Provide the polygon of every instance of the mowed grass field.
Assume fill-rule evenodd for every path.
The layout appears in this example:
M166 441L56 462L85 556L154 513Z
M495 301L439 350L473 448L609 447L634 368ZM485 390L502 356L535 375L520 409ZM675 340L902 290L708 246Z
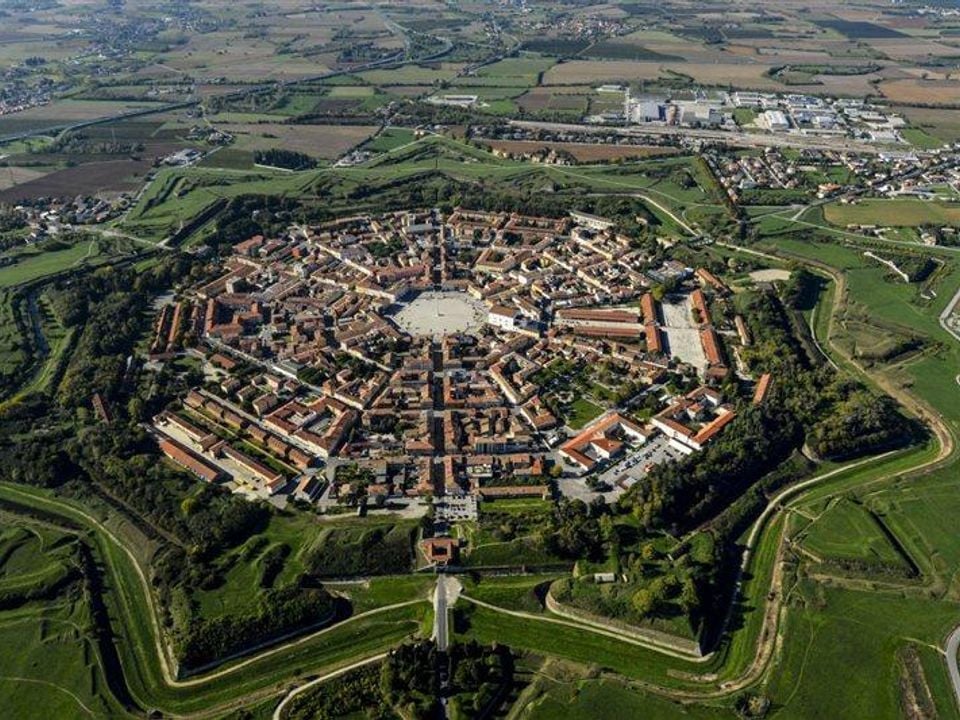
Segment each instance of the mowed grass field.
M879 520L872 515L870 509L847 499L840 499L826 507L809 525L803 533L803 546L812 553L824 559L858 560L873 561L904 566L904 559L885 534Z
M7 256L16 259L14 264L0 268L0 288L7 288L43 277L64 270L85 265L97 265L114 256L115 252L111 242L99 239L88 239L63 246L59 243L55 249L47 249L43 245L24 248L8 253Z
M646 720L734 720L737 716L730 708L683 704L637 690L615 680L564 681L553 678L547 668L543 681L539 682L534 696L526 700L522 717L532 720L595 720L599 718L642 718Z
M846 205L832 204L824 206L824 215L827 221L837 226L844 227L851 224L881 226L918 226L923 224L960 225L960 204L927 201L911 198L897 199L869 199Z
M0 525L4 530L0 534L0 595L4 600L4 609L0 611L0 641L5 649L0 655L0 694L3 698L3 715L12 718L45 717L116 717L120 711L108 690L105 676L98 660L89 610L79 596L71 596L66 585L59 587L71 563L70 535L53 530L39 528L4 515ZM47 598L42 602L23 601L23 592L43 588Z
M938 643L957 622L957 607L953 604L913 597L905 598L891 593L850 591L806 582L793 590L794 603L787 613L782 658L765 691L779 709L775 717L794 719L825 718L870 719L899 717L898 667L894 656L908 643ZM946 667L941 663L928 669L929 683L938 685ZM948 695L940 698L946 717L956 717Z

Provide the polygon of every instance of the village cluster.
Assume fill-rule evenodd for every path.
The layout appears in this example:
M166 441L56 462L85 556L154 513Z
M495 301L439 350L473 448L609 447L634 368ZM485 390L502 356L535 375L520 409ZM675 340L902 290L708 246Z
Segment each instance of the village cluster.
M691 269L674 260L656 263L605 219L578 212L561 219L458 210L445 217L435 210L344 218L309 228L293 228L277 239L255 236L236 245L216 278L186 292L159 312L150 356L157 363L185 354L202 360L205 383L189 392L180 405L156 416L151 428L166 456L208 482L223 482L243 493L316 502L379 504L425 496L488 498L544 495L551 478L577 492L601 472L613 493L624 491L655 464L701 450L736 416L735 401L716 389L733 371L749 381L737 350L751 341L745 321L731 311L728 288L705 268ZM582 418L574 375L603 367L604 373L588 380L604 401ZM762 401L771 379L756 378L755 402ZM633 409L653 397L657 406L642 419ZM649 463L630 461L636 450L649 444ZM658 301L652 291L667 284L675 290Z

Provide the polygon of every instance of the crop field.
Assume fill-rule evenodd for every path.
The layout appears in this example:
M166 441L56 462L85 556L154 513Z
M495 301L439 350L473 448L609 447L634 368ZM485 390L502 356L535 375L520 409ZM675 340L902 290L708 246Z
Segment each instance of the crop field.
M270 123L256 124L228 124L221 126L235 136L234 148L249 151L264 150L272 148L282 148L304 153L314 157L326 159L335 159L368 138L377 130L377 126L355 125L293 125Z
M155 102L139 102L104 100L59 100L48 105L33 108L8 116L0 117L0 134L14 133L27 129L33 129L63 125L106 117L157 106Z
M935 149L944 144L942 140L919 128L906 128L900 132L904 139L916 148L923 150L928 150Z
M607 82L636 82L642 80L654 80L662 75L660 64L651 62L574 60L556 65L543 74L543 84L547 86L556 85L580 85Z
M818 26L836 31L854 40L885 38L896 38L903 37L903 34L891 28L869 22L838 19L834 20L819 20L815 22Z
M576 56L590 45L590 41L585 39L549 38L544 38L540 39L530 39L525 41L521 48L526 51L540 53L553 56L564 57Z
M930 202L917 199L867 199L848 205L835 204L825 205L824 214L827 221L837 226L844 227L852 224L878 226L918 226L926 223L949 225L957 225L960 221L960 204L950 204L939 202Z
M960 82L953 81L927 80L915 78L896 80L889 80L879 83L878 87L883 96L894 102L913 104L953 106L960 104Z
M866 41L870 48L894 60L907 62L928 62L932 59L943 59L948 60L956 56L956 48L949 44L938 42L934 39L915 37L903 37L905 38L873 39Z
M949 110L915 107L903 107L902 111L905 117L915 126L934 136L943 142L955 142L960 139L960 110Z
M51 169L43 169L11 166L0 168L0 192L5 191L28 182L37 180L45 176Z
M527 93L519 99L517 104L528 111L546 110L565 113L578 117L584 114L589 107L589 97L570 94L552 94L548 96L540 95L534 95Z
M129 158L88 163L51 172L4 190L0 191L0 202L15 203L19 201L41 197L75 196L79 194L96 195L103 192L118 192L135 190L143 181L145 176L152 169L152 158L144 157L139 160L133 160Z
M254 167L254 155L252 151L229 147L225 147L217 150L203 158L198 165L200 167L205 167L229 169L234 170L252 170Z
M357 77L372 85L381 86L404 85L430 85L435 82L448 81L454 78L461 66L457 65L430 66L406 65L399 68L370 70L358 73Z
M666 61L681 62L685 60L682 56L662 53L653 50L643 45L615 40L607 40L592 45L581 53L580 56L599 59L645 61Z
M535 85L541 73L545 72L556 63L551 58L509 58L481 67L476 72L476 76L494 79L506 85L511 84Z
M364 144L363 149L375 152L386 152L403 146L412 142L416 139L414 134L411 130L404 128L397 128L391 127L386 129Z
M678 76L691 78L695 82L710 86L726 86L732 84L738 87L762 90L783 90L783 85L767 75L770 65L737 63L725 63L662 62L617 60L607 61L575 60L554 66L544 74L543 84L547 86L558 85L576 85L615 82L637 83L641 80L655 80L662 77Z
M212 80L220 78L236 82L297 79L317 76L328 72L331 67L323 61L331 62L333 58L299 56L294 54L278 55L274 44L267 39L252 37L240 37L235 33L221 31L192 36L189 43L166 54L163 64L176 70Z

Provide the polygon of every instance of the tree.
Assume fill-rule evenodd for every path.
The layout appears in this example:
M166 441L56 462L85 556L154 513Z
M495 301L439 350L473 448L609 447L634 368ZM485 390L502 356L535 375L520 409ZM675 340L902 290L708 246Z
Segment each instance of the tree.
M631 599L632 606L641 617L645 617L653 613L657 606L657 600L652 592L646 588L641 588L635 592Z

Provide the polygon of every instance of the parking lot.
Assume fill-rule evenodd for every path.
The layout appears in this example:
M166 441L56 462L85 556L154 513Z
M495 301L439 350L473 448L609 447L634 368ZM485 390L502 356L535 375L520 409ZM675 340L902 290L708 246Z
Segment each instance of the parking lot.
M669 461L682 459L684 455L669 445L669 440L665 435L658 433L640 448L616 464L606 469L600 476L601 480L615 487L621 486L628 488L645 476L649 468Z
M706 368L707 363L700 339L699 328L693 323L691 297L687 295L680 298L674 298L666 299L662 302L661 307L664 320L663 327L670 356L693 365L702 371Z
M452 523L462 521L475 521L478 516L477 497L469 495L467 496L447 496L435 499L434 504L434 517L437 522Z

